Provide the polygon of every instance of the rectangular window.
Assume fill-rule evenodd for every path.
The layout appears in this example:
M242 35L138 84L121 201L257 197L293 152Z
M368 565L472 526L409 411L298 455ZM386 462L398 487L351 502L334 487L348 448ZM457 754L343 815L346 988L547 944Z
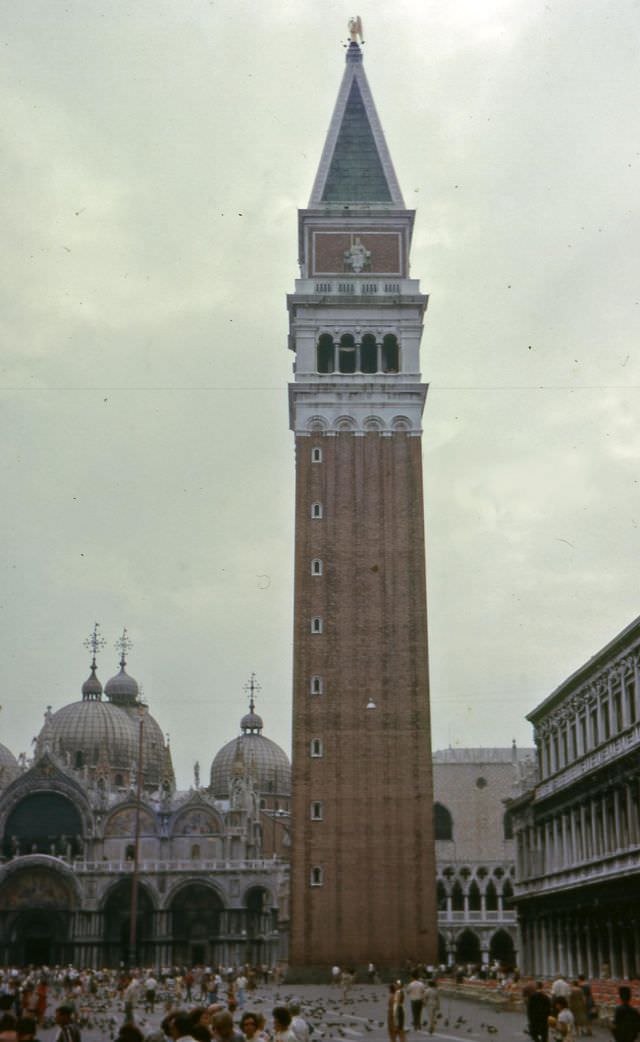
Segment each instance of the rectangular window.
M323 757L323 747L322 742L319 738L315 738L311 740L310 747L311 756L314 758L319 758Z
M311 819L315 821L319 821L323 820L323 807L322 802L318 801L314 801L311 805Z

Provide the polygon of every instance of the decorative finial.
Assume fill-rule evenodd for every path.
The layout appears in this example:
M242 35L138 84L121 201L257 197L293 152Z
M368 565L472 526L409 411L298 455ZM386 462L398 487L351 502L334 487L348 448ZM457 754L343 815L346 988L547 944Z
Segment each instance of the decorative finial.
M126 656L130 650L133 644L128 635L126 627L125 627L120 638L114 643L114 647L121 652L120 665L123 670L126 665Z
M200 790L200 766L198 761L196 761L193 768L194 770L194 786L196 790Z
M252 715L255 711L255 695L261 691L261 686L255 679L255 674L253 671L249 679L250 680L243 685L243 690L249 694L249 710Z
M94 673L97 667L96 659L96 655L105 647L106 643L105 639L99 634L100 624L95 622L92 634L83 642L83 646L92 652L92 659L91 668Z
M358 36L360 39L360 43L364 44L363 35L363 28L360 16L355 16L349 19L348 25L351 43L358 44Z

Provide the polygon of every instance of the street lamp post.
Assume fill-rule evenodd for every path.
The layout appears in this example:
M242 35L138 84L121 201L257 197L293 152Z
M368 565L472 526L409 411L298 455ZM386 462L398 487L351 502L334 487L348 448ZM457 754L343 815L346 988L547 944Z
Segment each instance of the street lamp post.
M136 794L134 845L134 855L131 890L130 919L129 948L129 966L135 965L136 961L137 931L138 882L139 866L140 814L141 806L141 798L143 771L143 742L145 706L140 703L138 707L139 719L138 754L138 766Z

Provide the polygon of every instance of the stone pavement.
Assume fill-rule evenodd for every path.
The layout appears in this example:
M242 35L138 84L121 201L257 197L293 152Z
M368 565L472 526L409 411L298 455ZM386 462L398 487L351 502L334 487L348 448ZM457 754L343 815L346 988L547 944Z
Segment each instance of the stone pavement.
M388 1042L386 1026L387 1006L387 987L383 985L355 985L343 1002L341 989L334 986L285 984L276 987L260 987L249 997L245 1008L264 1013L269 1029L271 1025L271 1011L274 1006L295 998L301 1003L303 1014L313 1029L311 1042ZM498 1042L524 1042L530 1038L525 1031L525 1015L520 1011L504 1011L482 1002L443 994L441 998L441 1014L436 1031L432 1037L426 1030L407 1032L407 1042L479 1042L491 1040ZM115 1003L109 1010L98 1017L95 1025L83 1031L83 1042L110 1042L122 1020L122 1006ZM141 1008L136 1014L137 1021L146 1034L158 1026L165 1011L159 1007L154 1016L146 1016ZM39 1031L40 1042L54 1042L57 1028ZM603 1042L612 1036L603 1027L596 1027L594 1034L595 1042ZM410 1021L410 1008L407 1002L406 1009Z

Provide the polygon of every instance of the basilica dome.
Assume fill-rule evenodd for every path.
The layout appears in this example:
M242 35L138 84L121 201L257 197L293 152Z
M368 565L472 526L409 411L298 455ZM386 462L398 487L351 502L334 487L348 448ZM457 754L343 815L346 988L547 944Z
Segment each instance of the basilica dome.
M222 799L229 797L232 779L239 761L252 775L256 791L262 797L289 797L291 792L291 766L288 756L280 746L262 734L263 724L262 718L255 712L252 689L250 711L241 720L241 734L222 747L212 762L210 778L210 790L214 797Z
M128 714L124 709L96 698L82 700L72 703L49 715L38 738L38 751L44 751L44 746L49 746L51 751L72 767L96 766L102 754L109 766L128 769L137 757L136 731Z
M138 764L140 748L140 693L138 683L126 673L124 653L121 658L119 672L106 683L104 691L96 674L95 652L90 675L82 686L82 700L66 705L53 714L49 708L45 716L45 722L37 740L37 752L39 756L48 749L69 767L77 770L89 768L92 777L95 771L103 775L106 768L117 788L126 785L134 764ZM158 786L163 778L166 750L162 732L157 722L144 706L142 764L144 783L148 786Z

